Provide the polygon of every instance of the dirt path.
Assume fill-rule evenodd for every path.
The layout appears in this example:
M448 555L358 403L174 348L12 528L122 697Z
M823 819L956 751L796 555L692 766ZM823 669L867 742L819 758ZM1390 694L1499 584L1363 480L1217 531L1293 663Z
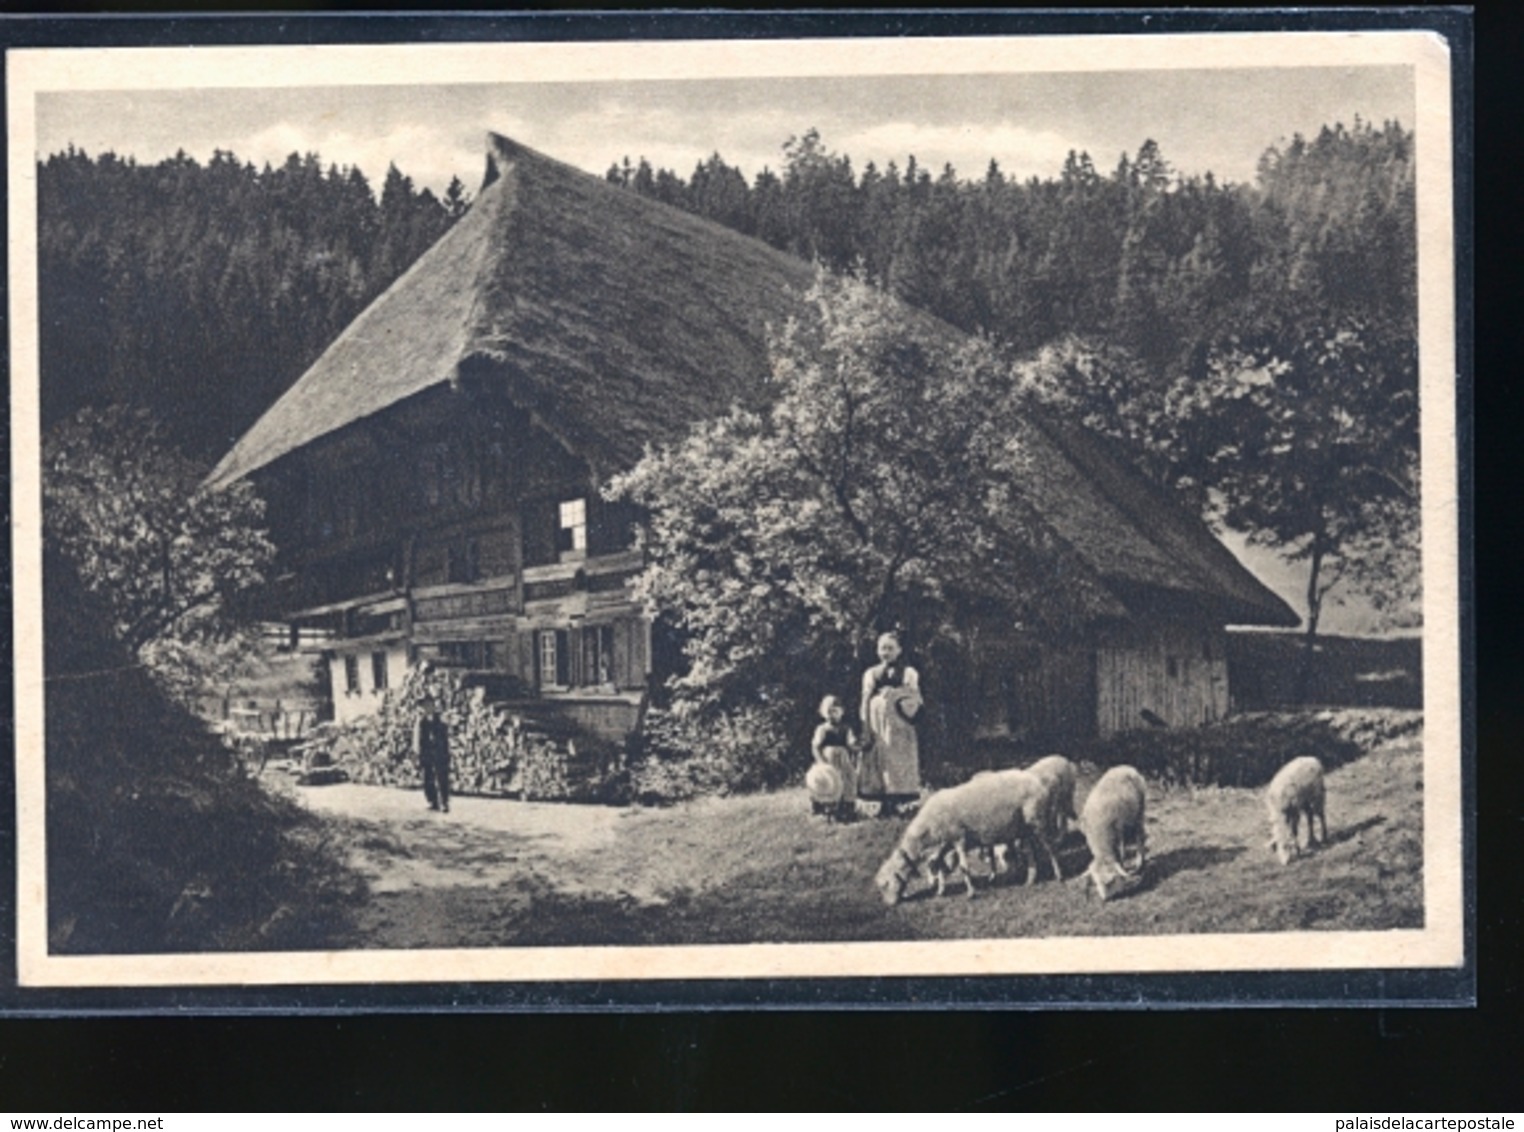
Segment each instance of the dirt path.
M342 784L292 790L305 806L332 819L349 846L351 863L367 881L371 899L359 910L351 936L339 946L382 947L498 946L529 943L608 942L608 935L645 937L654 912L686 903L695 893L721 886L753 864L753 854L722 832L737 801L707 800L669 809L618 808L467 797L453 799L450 813L430 812L419 793L383 787ZM803 811L803 794L745 799L747 811ZM550 908L572 909L571 919L586 918L585 926L535 914Z
M334 948L488 947L965 938L1317 929L1378 930L1422 923L1421 739L1409 737L1329 774L1330 845L1286 869L1264 848L1267 834L1259 791L1150 789L1148 881L1135 895L1104 904L1086 899L1083 882L1016 884L1007 876L983 885L976 900L918 892L894 909L880 903L871 878L904 829L904 820L867 820L839 826L811 816L803 790L689 803L665 808L618 808L459 797L448 815L428 811L419 792L355 785L288 789L329 823L370 890ZM1074 878L1089 862L1082 838L1072 834L1059 851L1067 877Z

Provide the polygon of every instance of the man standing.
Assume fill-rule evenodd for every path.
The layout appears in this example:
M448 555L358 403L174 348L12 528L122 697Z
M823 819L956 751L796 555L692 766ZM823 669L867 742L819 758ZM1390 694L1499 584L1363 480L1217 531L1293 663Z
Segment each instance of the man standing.
M414 731L414 751L420 762L425 796L431 810L449 811L450 757L448 726L437 711L430 709L419 718Z

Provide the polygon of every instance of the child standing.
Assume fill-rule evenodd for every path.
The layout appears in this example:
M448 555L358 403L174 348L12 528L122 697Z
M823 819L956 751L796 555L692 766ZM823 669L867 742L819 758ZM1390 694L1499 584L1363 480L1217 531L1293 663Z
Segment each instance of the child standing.
M836 695L827 695L822 700L819 711L823 721L817 728L812 739L813 766L805 779L811 794L812 811L840 818L849 816L854 807L857 790L857 771L855 757L860 745L857 737L846 723L843 703Z

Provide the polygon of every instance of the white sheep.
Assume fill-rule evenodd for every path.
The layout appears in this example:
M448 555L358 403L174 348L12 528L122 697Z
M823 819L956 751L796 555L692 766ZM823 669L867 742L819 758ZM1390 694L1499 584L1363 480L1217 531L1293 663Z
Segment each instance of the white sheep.
M1077 775L1075 765L1063 756L1055 754L1045 757L1027 769L1044 784L1047 792L1044 833L1052 840L1060 842L1068 830L1070 821L1079 818L1075 806Z
M1063 874L1054 846L1061 841L1067 830L1068 819L1078 817L1073 807L1077 776L1074 765L1065 757L1051 754L1025 770L984 772L992 774L1028 774L1036 778L1042 787L1042 793L1030 804L1024 816L1030 836L1046 853L1056 880L1063 881ZM1030 844L1014 842L992 846L991 867L1003 872L1007 869L1008 851L1019 850L1027 855L1029 878L1035 874L1036 862Z
M1093 858L1087 872L1103 902L1109 897L1112 881L1129 882L1140 876L1146 857L1145 811L1146 807L1146 787L1142 775L1132 766L1117 766L1107 771L1091 789L1079 818L1079 824ZM1126 862L1129 845L1136 846L1137 864L1130 868Z
M1314 817L1321 823L1322 842L1326 844L1328 837L1325 813L1325 787L1323 766L1316 757L1305 756L1290 760L1273 778L1266 792L1266 803L1272 834L1270 845L1284 865L1301 852L1299 829L1302 816L1306 816L1308 849L1317 841L1314 828Z
M924 871L930 874L941 896L949 876L962 872L968 896L974 896L973 874L968 867L968 850L1023 842L1031 829L1026 815L1039 812L1044 791L1041 782L1026 772L1011 771L978 776L960 785L933 793L923 804L903 834L897 846L878 871L875 880L886 904L896 905L910 879ZM1035 878L1035 863L1028 869L1027 884ZM949 850L953 861L948 865Z

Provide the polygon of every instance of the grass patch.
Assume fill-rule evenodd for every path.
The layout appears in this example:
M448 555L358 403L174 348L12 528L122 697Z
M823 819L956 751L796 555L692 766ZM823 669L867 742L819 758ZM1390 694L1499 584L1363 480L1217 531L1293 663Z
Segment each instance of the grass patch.
M1417 709L1422 707L1422 640L1418 637L1379 639L1320 635L1309 659L1301 633L1231 632L1227 636L1230 685L1235 703L1243 710L1264 710L1297 705L1297 680L1304 664L1309 664L1305 697L1312 703L1353 707L1381 707Z
M940 898L922 884L898 907L884 907L871 880L904 831L906 819L867 819L839 825L811 815L806 793L799 787L741 796L703 798L659 808L634 807L599 823L608 840L559 848L533 837L518 820L487 836L511 864L468 877L461 852L442 845L433 861L445 883L431 888L395 886L368 913L368 929L344 936L343 946L594 946L1006 938L1416 928L1423 924L1422 740L1406 721L1391 720L1380 728L1347 712L1328 726L1359 739L1398 732L1328 773L1329 844L1283 867L1267 847L1269 832L1260 788L1148 784L1149 860L1142 885L1104 904L1090 897L1080 876L1090 861L1082 837L1072 832L1058 850L1067 881L1021 885L1010 875L984 881L971 901L956 887ZM1081 772L1079 803L1102 770L1087 764ZM435 839L445 836L433 822L420 824Z

